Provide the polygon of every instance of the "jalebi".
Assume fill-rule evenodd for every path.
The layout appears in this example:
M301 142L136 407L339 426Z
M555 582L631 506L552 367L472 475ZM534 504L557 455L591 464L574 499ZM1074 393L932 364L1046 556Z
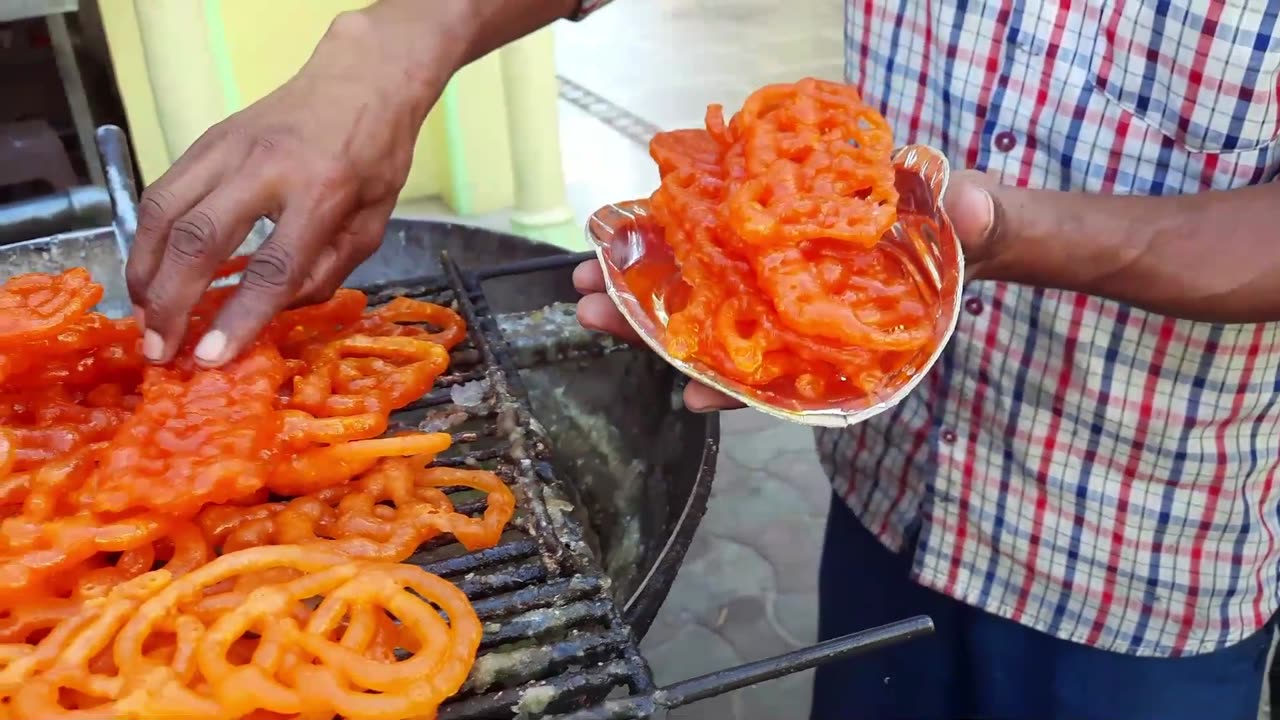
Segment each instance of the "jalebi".
M70 326L88 312L103 296L102 287L93 282L87 270L78 267L60 275L30 274L9 279L0 289L0 342L6 345L27 344L51 337Z
M627 283L644 304L661 295L669 315L663 342L674 357L702 363L729 378L770 396L800 401L837 400L875 396L887 378L909 367L934 335L937 297L901 250L883 239L898 219L892 135L886 121L849 86L806 78L798 83L766 86L753 94L727 125L719 105L707 108L706 128L657 133L649 148L662 177L649 205L670 254L659 250L627 270ZM684 283L671 288L665 281L677 266Z
M445 433L387 433L391 413L425 395L449 364L449 350L465 340L467 327L457 312L404 297L368 312L364 294L342 289L326 302L278 314L247 352L218 370L194 364L190 338L205 332L234 287L209 290L192 315L188 339L173 364L147 368L139 352L139 330L132 320L114 321L90 311L103 292L82 269L58 275L19 276L0 288L0 718L159 718L349 720L426 717L465 680L479 644L480 628L470 604L452 584L401 563L429 540L450 535L470 551L494 546L514 513L515 497L499 476L483 471L429 466L452 442ZM486 501L480 518L456 510L446 488L483 492Z
M51 630L36 642L17 641L0 646L0 694L18 717L62 718L101 717L120 720L166 718L229 720L264 711L305 717L383 720L432 716L440 702L458 689L466 678L481 638L481 625L465 596L451 584L416 567L390 563L349 562L323 549L276 545L228 553L179 578L167 570L149 571L119 584L103 596L85 601L77 610L52 613ZM205 623L196 606L239 578L272 572L274 580L259 584L234 607ZM408 659L398 659L395 650L404 650Z
M226 501L258 490L266 484L269 468L266 462L280 436L281 419L273 407L286 372L283 360L274 347L261 344L223 368L196 372L187 378L170 368L150 368L141 386L141 403L98 458L99 466L89 481L93 509L102 512L119 512L138 507L149 507L188 517L208 503Z
M321 544L350 558L399 560L409 556L417 547L442 534L451 534L469 550L495 546L514 509L514 495L501 479L489 472L439 468L421 469L421 459L386 459L358 480L287 501L244 507L217 506L206 509L199 520L209 544L226 551L271 544ZM454 507L442 488L465 487L486 492L486 509L482 518L473 518L454 512Z

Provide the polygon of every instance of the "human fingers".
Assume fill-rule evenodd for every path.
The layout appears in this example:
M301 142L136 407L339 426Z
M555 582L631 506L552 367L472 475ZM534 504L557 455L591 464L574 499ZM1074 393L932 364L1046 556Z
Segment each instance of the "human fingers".
M329 299L357 267L376 251L382 241L388 219L394 207L394 201L369 207L357 212L347 223L333 244L324 248L297 295L292 302L293 307L319 303Z
M601 293L605 291L605 283L603 270L598 260L592 259L579 264L573 272L572 278L575 287L581 294Z
M135 307L141 310L150 283L161 263L173 225L216 187L220 178L228 171L230 159L227 152L211 152L211 142L203 139L189 150L161 177L145 189L139 201L136 234L126 262L126 280L129 293Z
M344 205L315 197L311 202L295 202L285 207L271 235L249 260L237 288L217 315L209 331L198 341L194 353L196 362L205 367L217 367L234 358L255 339L262 329L277 313L291 305L307 277L310 268L341 222Z
M998 254L997 248L1003 238L1005 213L998 199L999 184L996 179L985 173L973 170L963 170L953 174L943 201L945 208L963 248L966 262L966 281L983 277L989 259Z
M272 211L270 180L260 175L223 183L173 222L163 246L160 259L140 296L133 299L140 306L146 327L143 343L144 354L151 362L166 362L172 358L183 341L190 313L213 279L219 267L243 241L258 218Z
M685 406L691 411L702 413L724 410L742 408L744 404L721 392L696 381L691 381L685 389L683 394Z
M623 316L611 299L605 293L592 293L581 298L577 305L577 317L583 327L612 335L627 342L640 342L641 338Z

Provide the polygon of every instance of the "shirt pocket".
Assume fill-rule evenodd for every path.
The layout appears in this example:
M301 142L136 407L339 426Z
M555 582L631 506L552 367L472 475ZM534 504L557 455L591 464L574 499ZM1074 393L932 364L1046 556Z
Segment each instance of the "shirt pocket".
M1204 0L1189 2L1185 0L1132 0L1103 4L1092 65L1096 86L1109 100L1129 112L1136 120L1153 128L1191 152L1220 154L1253 150L1271 144L1280 134L1277 85L1280 80L1280 38L1276 34L1280 0Z

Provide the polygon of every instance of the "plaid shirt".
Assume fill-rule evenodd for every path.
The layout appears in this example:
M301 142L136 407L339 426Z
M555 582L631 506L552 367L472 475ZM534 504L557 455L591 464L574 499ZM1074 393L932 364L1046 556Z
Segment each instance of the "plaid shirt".
M984 281L968 285L961 323L943 358L918 391L893 410L850 430L818 432L820 454L833 484L860 519L893 549L912 543L917 581L959 600L1067 640L1129 654L1162 656L1210 652L1248 636L1268 622L1280 597L1280 324L1220 325L1177 320L1082 294ZM1010 184L1101 193L1166 195L1270 182L1279 170L1280 0L955 1L849 0L846 12L846 77L880 106L903 142L922 142L944 150L955 166L988 170Z

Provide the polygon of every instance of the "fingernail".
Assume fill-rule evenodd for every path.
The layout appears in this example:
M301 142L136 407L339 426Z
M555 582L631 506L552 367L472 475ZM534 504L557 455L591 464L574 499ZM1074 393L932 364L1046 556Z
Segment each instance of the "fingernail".
M164 342L158 333L153 330L147 330L144 334L143 338L142 351L145 357L150 361L157 362L162 359L164 352Z
M227 346L227 336L221 330L212 330L203 336L197 345L194 352L196 360L204 364L216 364L220 362Z

